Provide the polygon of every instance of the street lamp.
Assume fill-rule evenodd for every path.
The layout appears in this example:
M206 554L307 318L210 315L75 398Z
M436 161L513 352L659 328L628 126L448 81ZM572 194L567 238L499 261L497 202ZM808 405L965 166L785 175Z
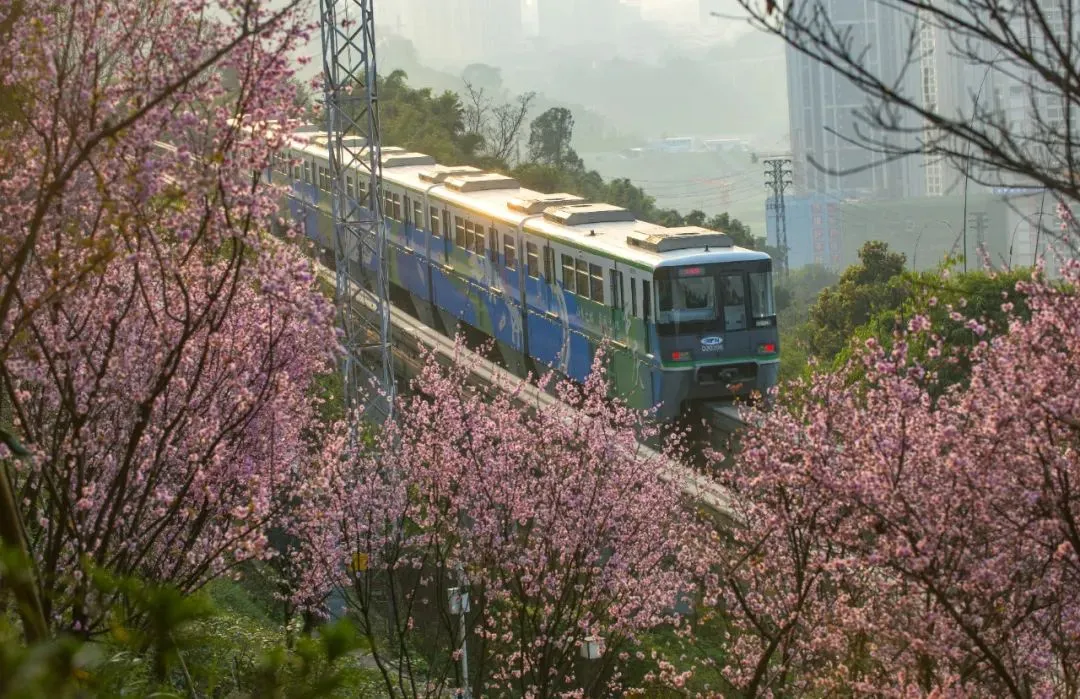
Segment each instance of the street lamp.
M466 637L466 615L470 610L469 593L463 567L459 565L458 571L462 586L448 588L450 613L459 615L459 644L462 687L455 692L455 699L471 699L471 692L469 684Z
M592 635L584 638L580 650L580 656L587 660L597 660L602 656L605 649L604 645L604 641L602 637Z

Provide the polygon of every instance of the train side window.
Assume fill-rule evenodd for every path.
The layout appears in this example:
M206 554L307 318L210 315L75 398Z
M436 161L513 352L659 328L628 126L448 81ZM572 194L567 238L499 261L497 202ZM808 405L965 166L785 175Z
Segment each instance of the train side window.
M412 209L410 199L408 195L405 195L402 209L403 221L408 224L410 221L410 217Z
M311 165L310 161L305 160L303 163L303 181L306 183L312 183Z
M489 259L494 263L498 263L499 247L498 233L497 229L493 227L489 227L488 234L488 249Z
M390 192L386 191L384 194L384 198L383 205L384 209L382 213L384 218L393 218L392 213L393 209L392 202L392 197Z
M392 196L392 205L393 219L398 221L402 220L402 216L401 195L394 193Z
M464 227L464 233L465 237L464 244L465 249L470 252L475 252L476 246L476 227L471 221L465 220ZM482 228L481 230L481 237L482 235Z
M450 221L451 223L451 216L449 211L444 209L442 213L442 227L445 236L449 237L451 228Z
M726 331L742 330L747 328L746 317L746 292L744 279L742 274L720 275L720 286L725 326Z
M644 280L642 282L642 317L647 323L650 319L651 313L651 282Z
M454 216L454 240L455 246L464 249L466 248L466 222L461 216Z
M424 226L423 203L418 200L413 200L413 222L416 228L422 229Z
M604 303L604 289L603 268L599 265L589 263L589 269L591 286L590 287L590 297L595 301L599 303Z
M318 166L318 185L321 190L326 191L330 191L330 182L329 171L327 167Z
M530 242L526 242L526 267L527 275L531 278L539 278L540 274L539 263L539 250L537 244Z
M351 199L355 198L354 179L352 175L347 174L345 180L346 178L346 193L348 198Z
M504 243L504 250L505 264L508 270L516 270L516 243L512 235L506 235L503 237Z
M623 294L623 275L621 271L613 269L610 272L611 307L615 309L625 310L625 306Z
M473 251L477 254L483 256L485 252L485 239L484 228L482 224L478 223L474 227L475 234Z
M547 245L544 249L544 276L548 283L551 283L555 281L555 262L554 249Z
M433 237L440 237L441 233L440 220L440 215L437 207L430 207L429 214L430 215L429 222L430 229Z
M589 284L588 263L580 259L576 261L576 293L580 296L589 298Z
M630 281L631 299L631 315L637 316L637 280L632 277Z
M566 291L570 293L574 293L576 288L575 283L575 271L574 261L572 257L568 255L561 255L563 284Z

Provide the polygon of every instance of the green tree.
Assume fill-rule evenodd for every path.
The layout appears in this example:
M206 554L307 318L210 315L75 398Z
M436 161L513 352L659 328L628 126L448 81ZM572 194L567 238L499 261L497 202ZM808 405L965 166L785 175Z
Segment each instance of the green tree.
M1024 295L1017 290L1017 284L1032 281L1032 269L1024 268L999 272L978 270L954 275L944 274L952 262L947 260L941 269L920 272L906 271L890 282L905 294L905 300L896 308L882 309L853 332L853 340L837 356L833 368L840 368L851 356L853 346L873 337L888 351L892 348L895 337L918 315L929 319L933 333L941 336L949 351L946 356L930 356L930 347L924 336L908 335L909 359L920 363L937 375L931 392L936 395L951 385L966 382L971 366L970 350L980 341L1003 333L1008 329L1009 318L1004 308L1007 303L1024 319L1031 317ZM978 332L969 327L969 321L977 322ZM959 312L958 320L951 315Z
M738 246L776 253L766 247L762 238L755 238L747 225L725 213L709 217L702 211L692 211L685 217L675 210L658 208L654 198L626 177L606 182L596 170L588 170L570 145L575 121L570 111L564 108L550 108L532 121L530 127L529 160L511 168L504 154L510 150L491 146L492 131L476 127L482 109L488 111L487 119L497 118L500 107L489 102L486 93L476 89L466 96L468 106L457 93L446 91L436 96L430 89L409 88L407 73L398 69L380 80L380 115L383 142L429 154L443 164L466 164L513 175L525 188L543 192L569 192L591 201L608 203L631 210L640 220L671 227L686 225L702 226L728 233ZM475 64L466 67L465 80L491 83L500 78L489 65ZM468 128L471 115L474 128Z
M572 113L567 108L555 107L546 111L531 122L529 142L529 154L532 161L570 170L584 170L583 162L571 146L574 121Z
M468 163L479 156L478 151L483 142L482 136L467 131L465 121L465 108L457 94L448 90L436 96L430 89L412 89L407 83L408 75L399 69L379 81L381 138L385 143L429 154L445 165Z
M754 238L749 227L737 219L731 217L726 212L714 216L709 219L705 227L727 233L732 239L735 245L752 249L758 249L764 246L764 238Z
M781 381L793 379L806 373L808 368L810 327L809 323L810 311L822 290L838 282L839 276L836 272L819 264L812 264L794 270L784 279L776 280L775 296L780 334L781 355L780 376Z
M898 308L910 292L909 287L894 280L905 270L906 255L889 251L887 244L879 241L869 241L858 252L860 262L847 268L841 276L839 283L822 291L810 311L808 341L810 353L824 361L831 362L848 343L856 328L864 324L874 315L883 310Z

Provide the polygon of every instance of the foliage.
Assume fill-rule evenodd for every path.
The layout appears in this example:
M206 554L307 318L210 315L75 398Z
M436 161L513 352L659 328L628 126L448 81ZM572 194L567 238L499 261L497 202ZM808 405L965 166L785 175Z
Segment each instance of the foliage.
M908 290L895 279L903 271L906 258L903 254L890 252L886 243L872 241L865 244L859 251L860 262L847 268L836 285L823 290L810 311L809 348L811 354L826 362L831 361L847 344L855 329L865 323L875 314L884 309L895 309L906 297Z
M515 405L515 387L476 388L467 386L468 359L447 370L430 357L409 398L402 398L399 423L385 428L371 447L353 450L342 436L327 446L340 465L331 482L313 484L305 498L325 519L311 534L322 557L310 563L312 588L337 587L358 616L391 696L430 696L461 681L452 663L458 620L448 609L447 588L454 584L470 590L472 609L466 622L471 686L475 696L495 694L569 696L579 689L615 691L623 684L622 668L642 632L666 624L684 627L676 607L684 597L693 600L699 579L706 575L713 535L683 505L678 479L663 479L664 461L644 461L637 445L637 431L649 431L638 414L608 402L601 358L583 389L562 383L556 392L563 400L531 408ZM590 634L604 637L606 652L595 668L582 668L577 659L579 646ZM363 557L358 569L348 566L356 554Z
M754 238L748 226L724 213L709 217L701 211L691 211L684 217L675 210L657 208L654 198L625 178L605 182L598 172L586 169L570 145L573 133L573 116L564 108L553 108L534 119L530 126L530 139L539 148L536 157L511 167L511 143L516 145L518 122L533 103L528 94L506 104L493 104L485 91L495 92L499 83L496 76L482 66L474 66L467 75L466 102L455 92L445 91L437 96L429 89L408 88L404 71L394 71L379 82L381 137L383 142L432 155L442 164L467 164L513 175L524 187L544 192L566 192L629 209L642 220L667 226L698 225L729 233L737 245L755 249L764 248L764 238Z
M838 369L848 364L854 347L864 346L867 341L874 337L886 353L891 351L897 338L902 338L913 317L926 316L940 336L908 341L908 356L923 365L936 376L937 381L932 393L936 394L954 383L966 380L971 368L970 352L981 340L1006 332L1010 319L1016 316L1026 320L1028 312L1025 296L1018 290L1023 283L1032 281L1032 269L1020 269L998 272L990 270L951 274L944 265L942 270L930 272L905 271L896 282L906 290L905 299L899 308L882 310L856 331L847 347L838 354L834 364ZM939 340L951 351L946 357L932 351ZM967 319L976 319L983 331L980 335L968 326Z
M0 616L0 695L12 698L150 696L172 697L207 696L296 698L374 695L371 672L357 662L363 643L349 623L340 622L319 628L316 636L304 638L292 650L282 647L282 633L248 616L215 608L207 594L183 595L175 588L116 578L95 570L92 584L96 587L124 590L124 603L109 611L109 633L91 642L80 636L64 634L29 645L18 643L18 632L5 616ZM15 573L8 564L0 564L0 577ZM229 594L247 608L242 592Z
M780 380L784 382L802 375L809 370L810 310L823 290L839 282L839 275L822 265L808 265L791 271L786 277L777 279L775 291L781 351Z
M449 91L434 96L430 89L413 89L408 86L406 73L399 70L379 79L378 89L380 102L380 138L386 143L431 155L442 164L470 164L480 156L483 135L466 130L465 108L457 94Z
M1080 496L1074 486L1080 476L1080 402L1075 387L1080 379L1080 298L1073 293L1080 267L1070 264L1064 288L1037 280L1017 283L1031 314L1027 320L1005 303L1009 332L989 340L981 321L970 317L965 326L980 339L970 353L970 379L933 396L937 378L910 353L910 347L926 342L934 353L952 356L940 329L925 315L915 315L887 352L872 338L841 372L814 374L798 394L781 394L775 410L757 414L727 481L736 492L740 528L733 529L723 607L734 627L727 675L743 696L816 695L851 692L884 696L1075 697L1080 690L1080 528Z
M553 166L560 169L579 170L583 169L583 163L572 147L571 142L573 130L573 117L568 109L559 107L549 109L531 122L528 145L530 161Z
M21 526L7 527L16 508L4 505L3 541L30 548L46 619L53 628L93 636L107 631L111 600L94 597L122 592L91 585L89 570L102 568L191 592L241 561L267 556L266 536L269 525L290 526L288 498L298 482L319 475L309 441L318 407L308 392L317 374L326 369L336 347L331 305L315 288L311 266L291 245L272 239L267 232L278 211L277 194L251 178L280 146L274 132L243 133L232 118L244 115L295 123L297 114L287 56L308 34L301 15L291 2L279 10L248 2L212 21L216 5L205 2L115 2L27 0L2 37L5 82L27 88L3 136L0 255L5 260L0 285L0 379L15 429L30 456L16 461L0 446L0 485L22 512ZM228 90L222 74L229 73L236 89ZM166 136L174 148L157 146Z

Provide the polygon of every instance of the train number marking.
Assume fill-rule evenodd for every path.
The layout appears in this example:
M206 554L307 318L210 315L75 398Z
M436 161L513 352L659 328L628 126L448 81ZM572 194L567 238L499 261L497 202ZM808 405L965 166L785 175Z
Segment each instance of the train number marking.
M700 339L702 351L709 352L722 351L724 344L724 338L721 336L707 336Z

